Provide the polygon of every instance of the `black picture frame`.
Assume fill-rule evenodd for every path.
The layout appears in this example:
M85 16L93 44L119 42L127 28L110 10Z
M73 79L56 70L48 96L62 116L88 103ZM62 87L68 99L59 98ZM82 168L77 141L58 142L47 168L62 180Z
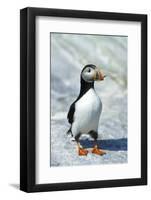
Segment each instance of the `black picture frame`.
M138 185L147 185L147 15L141 14L114 13L108 12L100 12L77 10L52 9L44 8L35 8L29 7L20 10L20 190L27 192L36 192L49 191L81 189L97 188L114 187L129 186ZM35 74L36 69L35 60L35 20L37 16L50 16L59 17L92 19L115 20L137 22L141 22L141 156L141 178L124 179L116 180L107 180L80 182L61 183L39 184L35 184L36 169L35 156L36 152L35 147L35 139L36 135L35 130L35 104L36 100L35 87L36 87L35 82L36 77Z

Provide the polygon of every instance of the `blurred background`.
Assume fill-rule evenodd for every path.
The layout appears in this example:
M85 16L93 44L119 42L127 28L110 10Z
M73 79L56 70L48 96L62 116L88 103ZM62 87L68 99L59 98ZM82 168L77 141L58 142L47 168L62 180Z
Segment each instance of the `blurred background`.
M127 162L127 43L128 38L125 36L90 35L84 34L73 34L51 33L50 38L51 53L50 57L51 65L51 139L50 143L51 147L50 158L50 166L66 166L92 164L100 164L123 163ZM95 83L95 89L102 101L103 109L100 119L99 126L99 143L102 148L106 150L107 154L101 157L90 154L86 157L79 157L77 153L76 144L70 140L66 133L70 126L67 120L67 114L72 103L76 99L79 94L80 86L80 74L83 67L88 64L93 64L100 68L107 76L104 81ZM87 139L81 141L86 148L90 148L93 142Z

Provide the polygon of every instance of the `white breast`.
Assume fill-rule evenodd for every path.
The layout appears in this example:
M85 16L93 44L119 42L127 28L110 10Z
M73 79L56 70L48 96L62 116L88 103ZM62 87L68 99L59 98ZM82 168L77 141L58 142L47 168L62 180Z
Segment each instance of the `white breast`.
M91 89L83 95L76 103L75 105L74 122L72 125L72 131L73 135L75 135L79 133L83 133L87 134L88 132L92 130L97 131L98 127L99 120L102 109L102 105L101 101L99 97L94 90L95 89Z

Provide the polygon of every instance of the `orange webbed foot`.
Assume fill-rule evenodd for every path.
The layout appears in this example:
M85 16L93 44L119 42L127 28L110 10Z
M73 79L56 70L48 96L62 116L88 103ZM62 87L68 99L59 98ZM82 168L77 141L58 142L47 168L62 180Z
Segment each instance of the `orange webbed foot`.
M87 156L88 152L89 151L83 148L79 148L79 156Z
M107 153L103 150L98 148L98 146L94 146L93 150L92 148L92 153L99 155L101 155L101 156Z

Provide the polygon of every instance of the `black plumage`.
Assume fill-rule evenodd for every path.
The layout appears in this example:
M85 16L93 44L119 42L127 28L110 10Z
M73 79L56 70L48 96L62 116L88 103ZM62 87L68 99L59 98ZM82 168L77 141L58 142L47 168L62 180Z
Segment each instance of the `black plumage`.
M72 126L72 124L74 120L75 104L90 88L94 88L94 82L86 82L82 77L82 75L80 76L80 80L81 86L79 96L77 98L71 105L69 109L69 110L67 117L68 121ZM94 69L96 68L96 66L91 64L90 64L88 65L87 65L84 67L81 73L82 74L82 72L83 72L85 68L90 67ZM70 131L71 127L68 132L72 131L71 130Z

